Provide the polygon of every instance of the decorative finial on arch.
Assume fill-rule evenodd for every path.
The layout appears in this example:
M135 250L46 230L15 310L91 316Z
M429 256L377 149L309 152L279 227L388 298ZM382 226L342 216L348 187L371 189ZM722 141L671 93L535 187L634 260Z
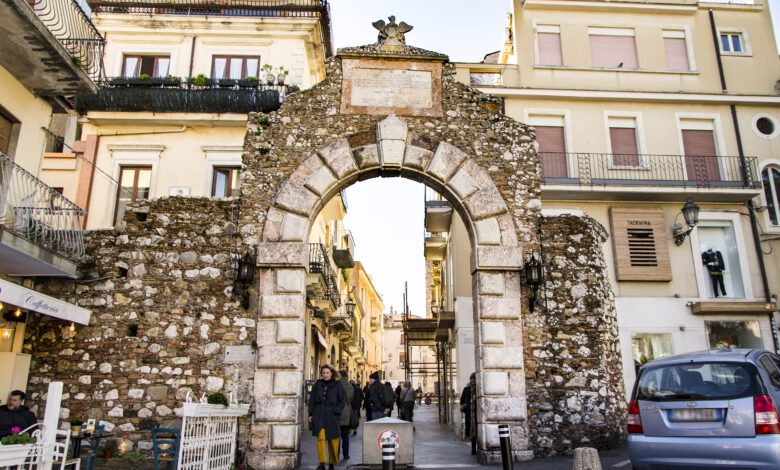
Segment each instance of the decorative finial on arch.
M413 26L409 25L402 21L400 24L396 24L394 15L388 17L390 22L386 24L382 19L372 23L372 24L379 32L377 43L381 50L396 51L403 50L406 45L405 34L413 29Z

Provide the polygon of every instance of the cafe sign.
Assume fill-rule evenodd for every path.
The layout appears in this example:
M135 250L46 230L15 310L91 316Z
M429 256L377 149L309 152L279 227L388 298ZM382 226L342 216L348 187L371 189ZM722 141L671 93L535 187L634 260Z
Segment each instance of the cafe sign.
M25 310L33 311L70 322L88 325L90 320L91 311L38 292L4 280L0 280L0 299L3 303L10 304Z

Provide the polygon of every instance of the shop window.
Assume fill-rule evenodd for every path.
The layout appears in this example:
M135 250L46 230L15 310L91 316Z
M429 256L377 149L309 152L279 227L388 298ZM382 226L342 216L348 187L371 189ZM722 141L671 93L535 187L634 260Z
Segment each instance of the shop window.
M710 349L721 347L733 349L738 348L759 349L763 349L763 343L761 339L760 325L758 320L750 320L746 321L705 321L705 325Z
M121 166L120 171L119 188L116 201L114 224L122 219L126 208L129 203L139 200L148 200L150 196L152 167L148 166Z
M732 221L701 221L697 229L699 242L699 251L704 268L704 282L707 288L702 297L711 298L745 298L745 291L741 271L741 263L737 239Z
M169 76L170 56L156 55L124 55L123 62L122 76L125 78L137 78L143 75L147 75L151 77L164 77Z
M212 184L212 197L229 197L238 196L240 187L239 184L239 177L240 167L214 167L214 170Z
M643 333L634 333L632 336L632 344L634 363L637 370L641 366L651 361L661 357L668 356L673 354L671 335L667 334Z
M778 194L778 190L780 190L780 169L776 166L766 166L762 172L762 178L764 191L764 195L766 200L767 214L772 225L780 225L780 200Z
M258 78L259 70L260 58L256 56L250 57L246 56L214 56L212 62L212 78L217 79L244 79L248 77Z

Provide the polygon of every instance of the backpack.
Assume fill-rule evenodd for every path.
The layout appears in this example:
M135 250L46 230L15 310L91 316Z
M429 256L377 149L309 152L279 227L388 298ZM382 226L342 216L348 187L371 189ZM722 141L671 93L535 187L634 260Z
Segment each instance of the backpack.
M390 384L386 383L384 386L384 390L382 395L383 397L383 405L391 409L395 403L396 399L395 392Z

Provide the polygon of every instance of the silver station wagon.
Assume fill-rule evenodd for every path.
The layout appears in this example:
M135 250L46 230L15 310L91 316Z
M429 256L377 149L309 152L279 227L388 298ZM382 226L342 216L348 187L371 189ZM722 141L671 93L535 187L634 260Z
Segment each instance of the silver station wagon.
M780 357L768 351L743 349L722 349L665 357L648 363L640 369L628 411L628 446L632 465L638 470L727 469L735 470L780 469L780 421L778 417L778 406L780 402Z

